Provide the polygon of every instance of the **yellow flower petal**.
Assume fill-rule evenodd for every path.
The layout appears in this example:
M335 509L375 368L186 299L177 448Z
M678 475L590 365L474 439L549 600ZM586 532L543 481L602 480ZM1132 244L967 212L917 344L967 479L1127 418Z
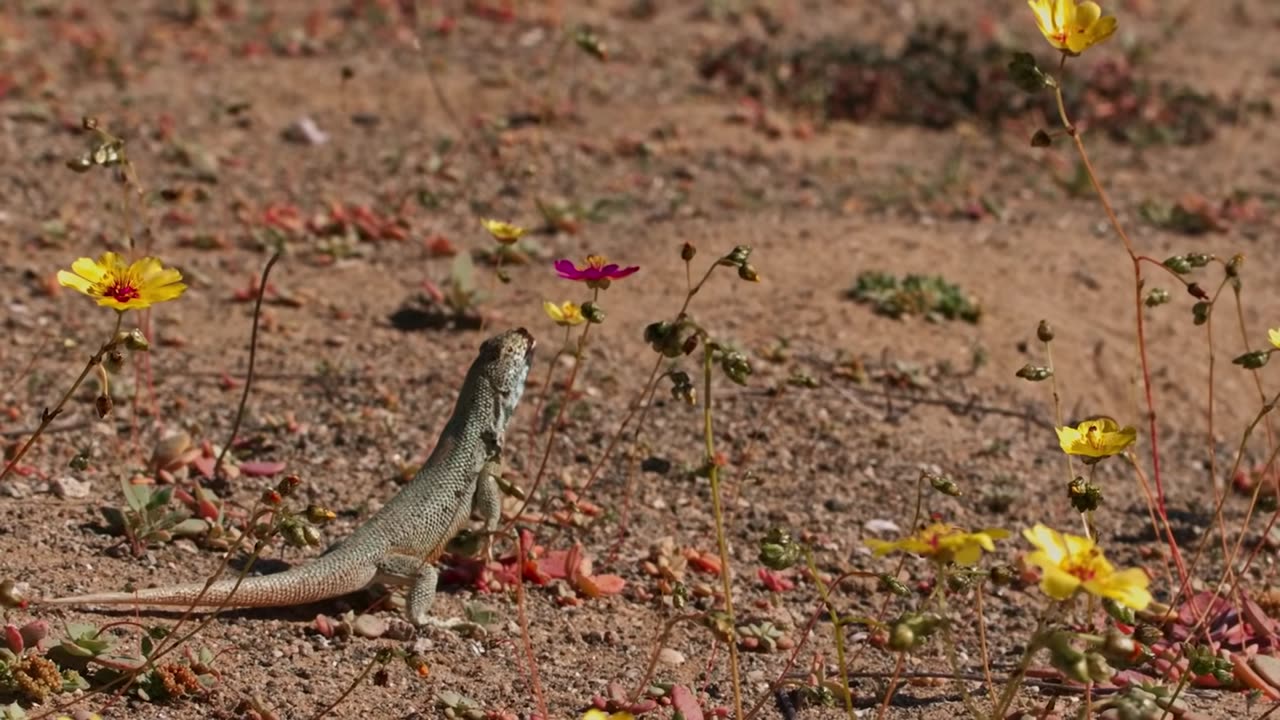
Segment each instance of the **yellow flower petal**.
M1047 564L1040 567L1043 573L1040 585L1041 590L1047 595L1057 600L1066 600L1073 596L1082 583L1077 577L1063 570L1057 564Z
M100 282L117 263L114 263L110 266L106 265L108 260L115 257L115 253L107 253L102 256L102 264L86 257L82 257L76 260L72 265L72 271L77 275L91 282L95 283Z
M90 294L93 287L93 283L87 279L74 273L64 270L60 270L57 274L57 278L61 286L69 287L86 294Z
M1280 348L1280 329L1268 329L1268 336L1269 340L1274 347Z
M1102 14L1102 8L1095 2L1087 1L1079 4L1076 8L1074 18L1071 23L1074 29L1082 32L1086 30L1101 18Z
M1045 555L1050 563L1057 564L1068 556L1066 544L1060 534L1048 527L1038 523L1032 528L1023 532L1025 538Z

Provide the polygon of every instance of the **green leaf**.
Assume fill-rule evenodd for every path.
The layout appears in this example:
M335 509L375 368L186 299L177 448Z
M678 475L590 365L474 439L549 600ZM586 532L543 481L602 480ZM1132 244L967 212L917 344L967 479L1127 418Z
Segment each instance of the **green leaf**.
M155 491L151 496L146 505L148 510L157 509L168 505L172 497L174 490L174 486L166 486Z
M147 508L151 493L150 486L143 484L137 484L133 483L127 478L122 477L121 482L122 488L126 503L135 512L140 513Z

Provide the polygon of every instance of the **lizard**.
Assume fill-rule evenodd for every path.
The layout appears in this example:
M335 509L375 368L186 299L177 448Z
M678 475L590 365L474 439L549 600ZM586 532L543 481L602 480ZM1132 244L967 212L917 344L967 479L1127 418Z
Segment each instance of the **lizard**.
M44 605L224 606L233 608L286 606L312 603L355 592L376 582L409 586L404 613L416 627L430 624L439 571L435 566L447 543L478 513L488 534L496 531L501 519L500 461L505 431L522 395L536 343L528 331L520 327L485 340L467 374L452 412L433 451L411 481L356 531L311 562L279 573L240 579L222 579L207 586L202 582L124 592L96 593L43 600Z

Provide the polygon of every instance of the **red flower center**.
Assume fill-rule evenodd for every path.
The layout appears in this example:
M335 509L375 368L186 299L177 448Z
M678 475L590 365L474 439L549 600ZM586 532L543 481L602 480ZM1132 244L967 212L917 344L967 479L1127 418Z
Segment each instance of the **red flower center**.
M109 297L121 303L125 303L140 297L140 293L138 289L126 281L116 280L104 291L104 296Z

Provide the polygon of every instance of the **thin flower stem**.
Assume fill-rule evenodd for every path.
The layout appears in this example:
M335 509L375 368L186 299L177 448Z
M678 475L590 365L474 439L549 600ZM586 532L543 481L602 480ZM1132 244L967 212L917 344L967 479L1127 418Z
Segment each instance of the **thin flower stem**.
M529 671L529 679L536 703L542 718L550 718L540 678L540 674L529 630L529 622L526 605L526 596L524 582L524 573L527 560L523 555L524 550L517 533L515 545L517 558L516 583L516 590L517 612L521 630L522 649L525 653Z
M590 330L594 323L588 322L583 325L582 332L578 339L573 366L567 379L563 393L565 400L559 406L554 420L548 431L546 442L538 470L521 506L501 532L505 532L513 526L531 502L543 479L560 425L577 377L584 361L584 356ZM593 303L598 297L598 288L593 296Z
M723 509L721 499L719 466L716 455L713 427L712 379L713 373L713 347L704 338L703 345L704 356L703 371L704 376L703 425L707 469L715 523L725 609L730 626L736 629L732 590L732 568L728 551ZM736 642L731 637L729 643L730 669L736 718L744 718L738 651Z
M1159 438L1150 363L1147 350L1142 293L1144 282L1140 257L1136 252L1095 172L1080 134L1068 116L1060 82L1056 80L1053 84L1060 118L1067 133L1072 139L1078 155L1110 223L1123 245L1132 262L1134 278L1134 302L1136 321L1136 338L1142 373L1151 447L1152 477L1156 493L1157 511L1164 521L1167 529L1166 537L1178 571L1180 583L1185 586L1190 582L1177 541L1168 525L1165 497L1160 465ZM1064 53L1059 68L1059 77L1065 67L1066 57Z
M374 656L365 666L361 672L344 690L334 701L312 716L312 720L319 720L337 707L368 677L375 667L386 664L391 658L391 652L384 649L376 652Z
M228 439L221 449L215 463L212 479L218 478L220 469L229 450L234 442L241 424L254 378L261 309L269 275L274 265L280 259L280 251L276 250L268 260L264 267L259 285L259 290L255 303L250 341L248 364L245 383Z
M958 677L962 673L958 658L955 640L951 629L950 614L946 596L946 588L948 579L946 564L942 562L935 562L936 574L935 591L933 595L933 601L939 613L943 619L942 626L943 645L946 653L948 663L953 673ZM957 680L963 704L974 720L985 720L985 716L978 708L964 680Z
M805 556L808 570L823 604L827 608L832 623L838 666L843 694L845 708L849 720L855 720L856 716L853 705L852 694L849 690L849 676L845 650L843 622L831 600L828 587L822 580L812 553L806 547Z
M80 374L52 409L47 409L43 411L40 423L31 436L14 455L0 474L0 481L8 476L50 424L63 410L64 406L94 368L99 366L106 355L118 345L117 338L122 324L123 312L117 312L114 328L107 341L103 343L95 354L90 357Z
M886 688L885 694L881 702L876 720L883 720L893 697L896 693L897 685L904 665L906 653L898 651L893 671Z
M1064 426L1061 407L1061 400L1052 353L1050 340L1043 343L1045 351L1046 362L1050 372L1049 377L1054 407L1055 423L1056 428ZM1073 457L1068 453L1062 453L1065 457L1068 471L1068 485L1074 480L1075 476Z
M604 452L593 467L587 481L580 490L585 493L597 479L604 465L613 452L625 429L634 417L639 414L633 438L637 438L645 420L650 404L644 400L653 394L664 357L660 353L655 361L648 380L639 397L639 402L632 404L610 441ZM714 262L707 270L697 284L690 289L675 317L679 318L684 316L693 298L703 287L719 264Z
M989 717L996 719L1004 718L1009 707L1029 668L1036 653L1040 648L1040 636L1047 624L1049 617L1053 610L1059 604L1053 603L1041 613L1037 620L1037 624L1014 671L1007 680L1004 689Z
M981 661L989 698L995 696L995 688L991 670L984 611L983 592L983 582L978 582L975 588L975 604L977 615L977 626Z

